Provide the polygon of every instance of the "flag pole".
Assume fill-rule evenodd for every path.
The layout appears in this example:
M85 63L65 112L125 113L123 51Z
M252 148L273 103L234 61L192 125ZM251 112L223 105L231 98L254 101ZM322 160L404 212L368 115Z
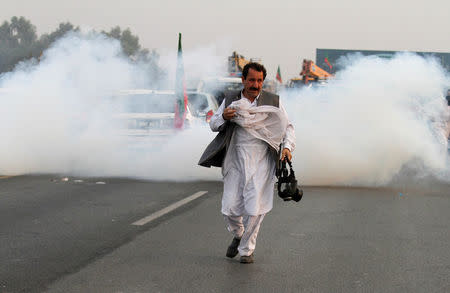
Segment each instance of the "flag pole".
M183 128L184 121L186 117L186 113L187 109L188 99L186 91L185 80L184 68L182 52L182 35L183 34L179 33L178 44L177 59L177 63L175 85L175 89L176 101L175 108L174 127L178 129Z

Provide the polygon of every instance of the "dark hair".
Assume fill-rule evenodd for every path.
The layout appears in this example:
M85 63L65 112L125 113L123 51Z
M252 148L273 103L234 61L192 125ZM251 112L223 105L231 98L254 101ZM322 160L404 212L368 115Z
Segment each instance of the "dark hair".
M242 72L242 76L246 79L250 68L254 70L259 72L263 72L263 80L265 80L267 73L265 67L261 64L254 62L250 62L245 65Z

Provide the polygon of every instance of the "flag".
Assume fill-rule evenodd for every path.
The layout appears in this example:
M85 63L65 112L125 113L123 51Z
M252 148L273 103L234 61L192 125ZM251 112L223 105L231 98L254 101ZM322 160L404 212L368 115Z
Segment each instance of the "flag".
M278 64L277 75L276 73L276 78L281 84L282 82L281 74L280 70L280 66Z
M324 62L329 66L330 70L332 70L332 66L329 61L328 58L328 53L325 57Z
M182 129L186 115L188 100L186 89L182 52L181 37L181 33L179 33L178 47L177 60L176 77L175 82L175 91L176 101L175 108L174 127L178 129Z

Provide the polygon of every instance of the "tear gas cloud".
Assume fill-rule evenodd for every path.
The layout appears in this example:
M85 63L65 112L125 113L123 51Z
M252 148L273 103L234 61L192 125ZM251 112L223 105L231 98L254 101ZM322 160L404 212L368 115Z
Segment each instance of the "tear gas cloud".
M77 34L66 35L45 52L39 63L35 61L24 62L12 72L0 76L0 174L54 173L81 176L116 176L160 180L221 180L220 169L198 167L197 162L203 150L215 135L204 122L194 123L191 128L174 133L166 142L156 148L152 136L136 142L121 134L122 126L116 119L117 101L110 98L113 94L125 89L148 88L154 81L147 79L144 66L131 62L122 55L119 42L94 33ZM294 168L302 184L384 186L407 170L414 170L414 174L434 175L448 181L449 175L447 145L444 129L449 114L443 94L450 80L436 61L404 53L390 60L358 57L347 59L347 65L328 86L281 92L281 98L296 129L297 147L294 153ZM191 81L214 75L223 75L230 50L226 43L193 50L185 50L183 54L187 80ZM176 65L176 51L161 52L160 65L167 71L169 80L164 81L164 85L173 85ZM188 86L195 87L195 83L188 82Z
M340 61L346 66L326 87L307 88L294 92L285 92L284 96L291 119L296 127L297 145L294 160L294 165L301 179L308 184L327 185L383 186L402 176L410 176L412 180L431 176L449 182L450 178L447 146L449 111L444 95L450 84L449 78L436 60L423 58L413 54L402 53L389 60L376 57L353 56Z
M193 129L175 134L163 148L144 150L145 146L137 147L131 144L129 138L118 133L119 124L116 119L114 110L117 105L112 105L110 96L125 89L147 88L153 81L145 79L144 66L132 63L122 54L119 42L94 33L82 34L75 33L66 36L45 52L39 63L32 61L20 64L16 70L0 77L0 174L55 173L71 174L81 176L120 176L144 178L181 180L218 178L218 169L212 172L195 165L201 153L200 146L206 144L213 134L205 125L193 125ZM167 71L173 71L176 65L176 57L167 67ZM212 71L209 63L206 71Z

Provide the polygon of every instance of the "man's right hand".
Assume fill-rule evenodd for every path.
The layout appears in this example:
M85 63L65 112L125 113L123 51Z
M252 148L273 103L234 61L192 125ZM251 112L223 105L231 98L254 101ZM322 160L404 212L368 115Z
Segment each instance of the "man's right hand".
M225 108L223 113L222 116L225 120L229 120L235 116L236 116L235 112L237 111L234 109L229 108Z

